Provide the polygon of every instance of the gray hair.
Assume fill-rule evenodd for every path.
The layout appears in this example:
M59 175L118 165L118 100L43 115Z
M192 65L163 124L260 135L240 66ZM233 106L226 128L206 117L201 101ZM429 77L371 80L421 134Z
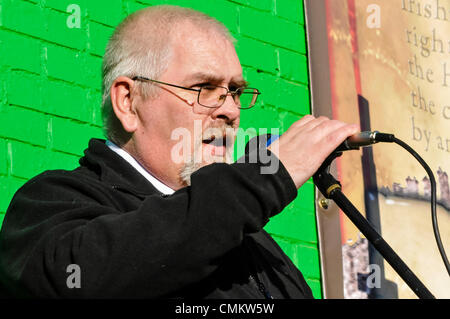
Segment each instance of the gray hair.
M235 41L225 26L217 20L205 14L192 9L169 5L161 5L142 9L130 15L121 22L115 30L107 45L103 59L102 72L102 115L104 127L104 132L107 138L119 145L123 143L124 130L113 110L110 97L110 89L115 79L121 76L133 77L139 75L154 79L158 79L166 70L170 61L173 35L182 23L187 21L206 31L212 30L221 34L234 43ZM156 97L155 87L150 83L136 82L136 88L144 99Z

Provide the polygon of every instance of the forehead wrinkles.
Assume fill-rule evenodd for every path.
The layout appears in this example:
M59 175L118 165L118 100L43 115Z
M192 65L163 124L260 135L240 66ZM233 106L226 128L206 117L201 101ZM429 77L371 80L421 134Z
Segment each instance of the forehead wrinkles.
M235 57L234 47L229 39L213 30L211 31L199 30L198 28L188 25L187 27L177 33L173 40L173 50L179 60L187 64L193 72L203 72L213 74L228 71L229 66L228 65Z

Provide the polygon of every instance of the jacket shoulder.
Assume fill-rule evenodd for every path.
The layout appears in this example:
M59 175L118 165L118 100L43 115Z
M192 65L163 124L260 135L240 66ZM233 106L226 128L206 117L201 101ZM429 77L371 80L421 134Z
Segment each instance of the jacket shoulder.
M68 197L72 198L74 193L85 194L88 189L93 193L92 190L101 188L102 184L97 176L85 168L80 167L73 170L47 170L29 180L17 190L12 199L11 204L19 199L27 198L26 199L41 201L46 200L63 200Z

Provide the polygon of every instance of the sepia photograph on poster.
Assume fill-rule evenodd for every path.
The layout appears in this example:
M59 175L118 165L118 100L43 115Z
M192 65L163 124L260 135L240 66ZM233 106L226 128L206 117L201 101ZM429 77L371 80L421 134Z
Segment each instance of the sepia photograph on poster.
M393 134L413 148L432 169L437 183L437 215L442 242L448 252L450 248L450 196L448 176L450 167L450 2L442 0L400 0L396 1L352 0L327 0L325 6L332 112L333 118L348 122L359 122L362 130L378 131ZM359 210L379 229L382 236L400 256L426 286L439 298L450 298L450 280L439 252L433 232L430 210L430 180L425 170L410 154L396 144L380 143L358 151L346 152L337 161L337 172L341 182L343 191ZM370 290L361 288L361 281L357 277L369 273L369 266L374 262L367 241L353 224L341 213L341 242L343 250L344 291L346 298L367 298ZM381 266L385 291L380 292L379 297L392 298L417 298L413 292L387 263L383 262Z

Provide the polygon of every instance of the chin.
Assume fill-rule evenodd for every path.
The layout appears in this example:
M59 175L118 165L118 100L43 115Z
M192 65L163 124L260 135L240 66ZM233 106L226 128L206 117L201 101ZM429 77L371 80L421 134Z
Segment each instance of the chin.
M197 162L192 160L184 164L180 170L179 177L182 185L187 186L191 186L191 176L193 173L201 168L214 163L224 163L231 164L233 161L233 150L231 147L230 150L227 150L226 156L210 156L205 160L201 162Z

